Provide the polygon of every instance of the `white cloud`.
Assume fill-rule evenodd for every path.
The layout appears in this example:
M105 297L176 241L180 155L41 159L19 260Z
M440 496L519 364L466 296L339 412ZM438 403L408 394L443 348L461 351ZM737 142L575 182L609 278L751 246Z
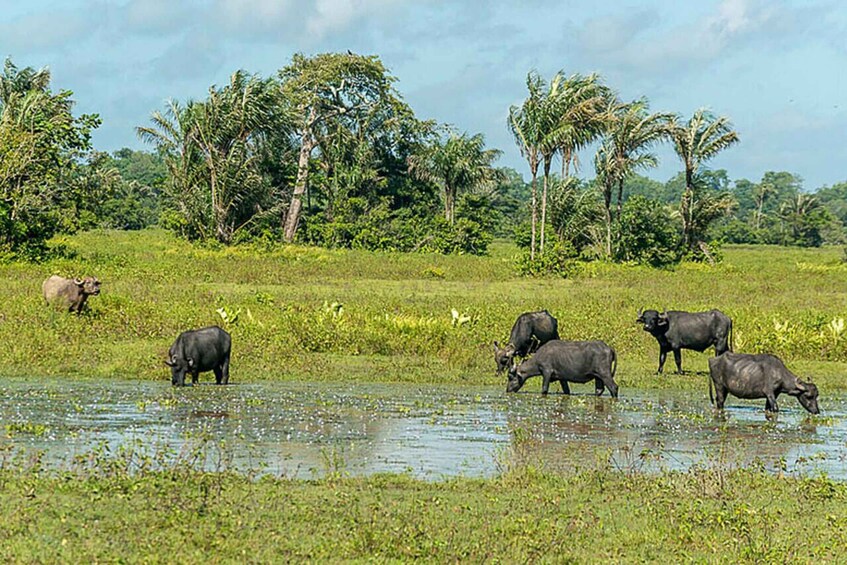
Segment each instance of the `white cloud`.
M343 30L358 20L375 14L398 2L394 0L314 0L313 10L306 22L306 27L310 35L322 37L331 32Z
M122 16L128 29L132 31L155 34L182 29L192 21L192 9L186 2L175 2L171 0L132 0L122 7Z
M695 21L686 21L670 27L661 27L658 13L636 10L595 18L579 26L571 26L576 40L571 42L571 47L613 68L630 70L639 73L662 74L676 74L688 69L702 73L702 65L717 59L731 50L741 49L755 40L759 50L764 46L779 48L789 36L795 38L810 31L827 8L815 6L792 7L782 4L777 5L761 0L721 0L709 13Z
M44 50L68 45L80 41L89 36L100 26L100 18L93 18L76 12L66 11L53 11L49 12L37 12L23 16L15 20L0 24L0 39L3 48L21 51L34 50Z

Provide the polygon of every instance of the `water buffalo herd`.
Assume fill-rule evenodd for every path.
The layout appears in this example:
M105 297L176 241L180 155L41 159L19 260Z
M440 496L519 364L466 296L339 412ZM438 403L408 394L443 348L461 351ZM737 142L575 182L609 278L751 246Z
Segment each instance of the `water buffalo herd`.
M766 399L765 411L778 412L777 398L781 393L796 397L801 405L811 413L818 414L818 389L814 384L802 381L789 371L778 357L767 354L745 354L732 352L732 320L718 309L701 312L638 310L636 321L659 343L659 362L657 373L662 373L668 351L673 352L678 374L682 372L681 349L688 349L702 352L714 346L716 357L709 359L710 397L719 409L723 409L727 393L743 399ZM542 394L548 394L551 381L558 381L564 394L570 394L568 382L583 383L595 380L595 392L599 397L607 387L612 397L618 397L618 386L615 382L616 356L615 350L602 341L569 341L559 339L557 321L547 310L521 314L513 325L509 343L503 348L496 340L493 345L498 375L507 370L507 392L518 392L529 377L542 375ZM518 363L516 357L525 357L534 354Z
M765 411L778 412L777 397L781 394L793 395L805 409L814 414L819 414L817 386L796 377L777 357L767 354L740 354L732 351L732 319L717 309L699 312L643 310L639 309L636 320L659 343L659 361L657 373L662 373L667 353L672 351L678 374L682 372L681 349L688 349L702 352L714 346L716 357L709 359L710 397L719 409L723 408L728 393L743 399L766 399ZM618 386L614 379L617 365L616 351L603 341L573 341L560 339L557 319L546 310L521 314L512 327L508 343L503 348L496 340L493 344L497 374L507 373L507 392L518 392L530 377L542 375L542 394L548 394L550 383L558 381L564 394L570 394L569 382L580 383L594 381L596 395L600 396L606 388L614 399L618 397ZM214 326L182 332L170 348L165 363L171 370L171 381L174 386L184 386L186 374L191 374L192 384L197 384L200 372L213 371L217 385L228 385L231 350L231 336L221 328ZM42 287L45 303L80 315L88 297L99 295L101 282L95 277L69 279L53 275L44 281Z

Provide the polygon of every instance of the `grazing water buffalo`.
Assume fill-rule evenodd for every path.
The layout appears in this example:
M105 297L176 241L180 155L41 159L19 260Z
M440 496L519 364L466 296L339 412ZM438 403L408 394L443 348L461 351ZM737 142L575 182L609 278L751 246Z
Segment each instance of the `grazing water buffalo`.
M100 281L95 277L90 277L69 279L54 275L44 281L42 285L43 296L47 304L65 308L72 312L80 313L88 297L100 294Z
M808 411L818 415L818 389L814 384L802 381L787 369L780 359L770 354L738 354L731 352L709 359L710 381L710 399L716 403L718 409L722 409L728 392L739 398L748 399L766 398L765 411L778 412L777 397L782 393L796 397L801 405ZM714 386L716 398L712 398L712 383Z
M508 375L507 392L517 392L530 376L543 375L542 394L548 394L550 381L559 381L564 393L570 394L568 382L584 383L595 379L595 392L598 396L602 394L604 387L608 388L612 397L618 397L618 387L614 380L616 368L616 355L614 350L602 341L574 341L552 340L541 346L534 356L511 368Z
M497 341L493 343L497 368L497 374L501 374L511 366L514 357L525 357L549 341L559 339L557 328L557 320L547 310L523 313L517 319L512 328L509 343L502 349Z
M730 318L718 310L714 309L709 311L692 313L680 311L659 312L655 310L639 311L636 322L643 324L643 329L655 337L660 347L659 363L657 373L662 373L668 351L673 352L678 374L682 373L681 358L681 349L688 349L702 352L714 345L716 356L720 355L727 351L732 351L732 322Z
M216 384L228 384L231 347L231 337L227 332L216 326L195 330L187 331L180 334L169 350L168 359L165 364L172 368L172 385L177 386L185 386L185 373L190 373L192 377L192 384L197 384L199 373L211 370L215 373Z

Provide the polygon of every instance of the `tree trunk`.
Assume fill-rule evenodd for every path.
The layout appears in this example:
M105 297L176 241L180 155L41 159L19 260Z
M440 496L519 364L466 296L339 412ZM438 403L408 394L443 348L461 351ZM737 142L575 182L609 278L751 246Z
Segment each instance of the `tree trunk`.
M456 196L455 192L451 193L450 208L450 222L452 226L455 222L455 210Z
M624 185L624 181L625 180L621 179L618 184L617 200L616 213L616 218L619 222L621 217L622 211L622 196Z
M314 147L314 141L308 128L305 128L302 135L302 142L299 156L297 176L288 211L285 218L284 227L284 240L290 244L294 239L299 222L302 203L302 197L306 190L308 182L310 156Z
M605 251L607 260L611 259L611 226L612 222L611 207L612 186L604 186L604 205L606 229L606 247Z
M537 173L537 164L532 167L531 194L531 260L535 260L536 242L537 209L537 189L536 185Z
M545 158L544 167L544 172L542 196L541 209L540 249L540 254L544 254L545 242L547 202L550 169L552 162L552 158Z
M444 218L449 224L453 225L453 220L450 219L450 185L446 184L444 186Z
M686 187L682 196L681 213L683 224L683 245L686 251L690 251L692 247L691 234L691 225L692 223L691 210L693 199L693 175L690 170L686 170Z

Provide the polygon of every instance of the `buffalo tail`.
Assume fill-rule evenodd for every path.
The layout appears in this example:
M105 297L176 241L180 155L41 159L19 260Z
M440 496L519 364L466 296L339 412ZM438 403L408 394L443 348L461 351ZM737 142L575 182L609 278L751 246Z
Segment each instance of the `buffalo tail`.
M730 352L734 352L734 342L733 323L731 319L730 320L729 335L729 339L728 348Z
M610 348L611 350L611 375L612 379L614 379L616 371L617 366L616 359L616 354L615 350Z

